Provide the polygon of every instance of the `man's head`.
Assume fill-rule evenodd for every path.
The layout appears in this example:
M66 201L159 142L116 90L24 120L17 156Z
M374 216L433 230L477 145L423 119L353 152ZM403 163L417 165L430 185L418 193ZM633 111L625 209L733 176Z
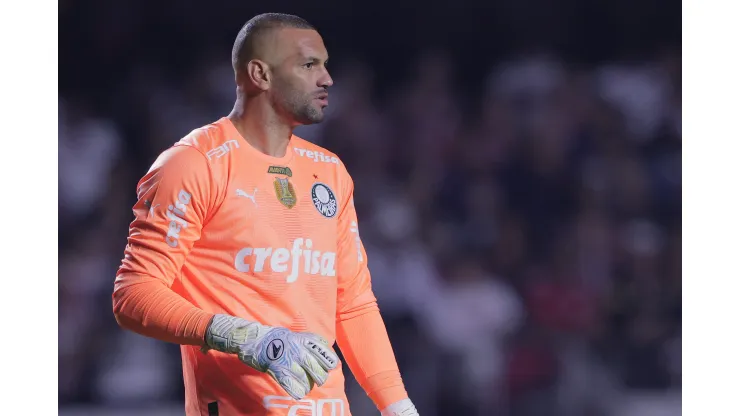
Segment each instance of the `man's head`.
M313 26L300 17L284 14L268 13L255 16L243 26L236 39L232 52L232 65L234 69L237 84L242 92L249 98L264 94L276 111L296 125L319 123L323 118L323 108L328 105L328 94L327 89L333 82L326 68L328 54L321 37Z

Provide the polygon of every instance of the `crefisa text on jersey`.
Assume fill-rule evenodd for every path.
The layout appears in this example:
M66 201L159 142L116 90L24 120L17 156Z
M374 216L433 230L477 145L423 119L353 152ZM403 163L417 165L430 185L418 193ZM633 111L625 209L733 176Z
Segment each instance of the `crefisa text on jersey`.
M319 151L313 151L305 149L299 148L293 148L300 156L309 158L316 162L321 162L339 164L339 159L336 157L326 155Z
M239 271L245 273L261 273L267 269L277 273L286 273L290 267L290 271L286 278L287 284L297 281L301 268L306 275L336 276L335 264L336 252L324 252L312 249L313 243L311 239L298 238L293 241L292 248L256 247L246 247L239 250L235 257L234 267Z

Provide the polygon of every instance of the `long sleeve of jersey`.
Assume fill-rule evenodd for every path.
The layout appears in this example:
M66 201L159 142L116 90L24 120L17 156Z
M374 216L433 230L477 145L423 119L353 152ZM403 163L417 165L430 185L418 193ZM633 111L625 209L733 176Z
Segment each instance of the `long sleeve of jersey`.
M339 227L338 258L342 260L338 265L337 342L354 376L377 407L382 409L397 401L408 398L383 320L380 314L376 299L372 291L370 273L367 266L366 253L361 241L353 197L354 187L351 179L347 173L344 192L346 202L339 213Z
M189 146L176 146L162 153L138 184L137 191L138 200L133 209L135 218L131 225L124 258L116 277L113 294L113 308L116 319L122 327L143 335L169 342L187 345L203 345L204 334L213 315L198 308L170 288L178 278L186 257L199 238L202 227L214 202L213 181L206 158L199 150Z

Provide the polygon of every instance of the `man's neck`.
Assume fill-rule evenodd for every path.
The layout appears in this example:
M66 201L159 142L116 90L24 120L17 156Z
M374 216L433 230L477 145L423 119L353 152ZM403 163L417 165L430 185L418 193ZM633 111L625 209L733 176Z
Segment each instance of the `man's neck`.
M251 100L238 99L232 111L228 116L242 137L255 149L267 155L275 157L283 157L285 153L292 134L293 128L287 123L268 105L258 98Z

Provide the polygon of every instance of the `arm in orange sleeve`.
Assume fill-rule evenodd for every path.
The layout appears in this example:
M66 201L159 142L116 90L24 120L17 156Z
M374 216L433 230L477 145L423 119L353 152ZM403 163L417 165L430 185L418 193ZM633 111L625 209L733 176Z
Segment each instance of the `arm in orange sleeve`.
M131 225L124 258L116 276L113 294L113 310L117 321L121 327L146 336L169 342L188 345L203 345L205 333L213 315L198 308L169 288L178 277L185 259L195 243L200 237L201 229L214 202L215 189L211 172L205 156L197 149L187 146L175 146L162 153L139 183L137 190L138 200L133 209L135 218Z
M338 269L337 342L354 376L377 407L381 410L396 402L408 398L383 320L380 314L376 299L372 291L370 274L366 260L366 253L359 236L358 222L353 200L353 184L349 174L345 174L345 181L342 205L339 215Z

